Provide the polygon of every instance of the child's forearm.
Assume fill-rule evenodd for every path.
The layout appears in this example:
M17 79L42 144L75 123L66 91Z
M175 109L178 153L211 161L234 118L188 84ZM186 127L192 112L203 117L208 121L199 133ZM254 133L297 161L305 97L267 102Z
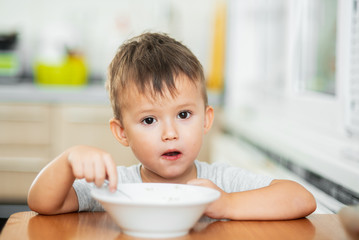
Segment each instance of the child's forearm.
M35 211L42 214L55 214L76 211L78 207L77 197L72 185L75 179L70 165L67 159L68 155L68 150L59 156L46 166L39 174L30 188L28 196L28 206Z
M236 193L226 194L223 200L223 207L222 217L235 220L282 220L299 218L307 216L316 209L316 203L312 194L299 184L286 180L274 180L270 186L254 190Z

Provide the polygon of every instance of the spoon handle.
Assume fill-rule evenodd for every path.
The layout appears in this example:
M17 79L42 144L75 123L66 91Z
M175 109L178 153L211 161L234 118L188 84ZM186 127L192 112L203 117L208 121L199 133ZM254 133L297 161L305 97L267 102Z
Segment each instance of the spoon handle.
M127 193L126 193L118 188L115 190L129 199L129 200L133 200L133 198ZM109 186L109 182L108 180L104 180L104 186L107 187Z

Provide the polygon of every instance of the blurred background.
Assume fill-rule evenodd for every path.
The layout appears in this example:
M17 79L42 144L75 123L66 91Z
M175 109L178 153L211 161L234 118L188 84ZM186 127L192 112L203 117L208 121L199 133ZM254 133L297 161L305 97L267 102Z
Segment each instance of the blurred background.
M12 212L27 210L26 201L27 191L36 175L48 162L70 146L77 144L87 144L103 148L113 155L119 165L129 165L137 162L130 150L119 145L111 135L108 124L112 114L104 84L108 65L122 41L146 31L165 32L188 46L203 64L206 77L210 103L215 107L216 115L215 126L207 138L198 159L209 162L220 161L247 168L258 173L296 180L306 186L317 198L319 213L336 213L342 206L359 203L359 15L358 0L255 0L249 1L227 0L156 0L86 1L0 0L0 217L3 223Z
M130 37L148 31L159 31L168 33L172 36L190 46L193 51L200 59L204 65L208 65L211 40L213 35L213 17L215 10L216 1L169 1L165 0L145 1L141 0L129 1L107 1L103 3L95 0L85 1L26 1L22 0L16 1L1 0L1 7L0 11L1 17L0 30L3 38L15 35L14 39L9 39L13 44L12 49L17 52L18 59L17 74L22 77L29 77L36 76L38 64L54 64L59 62L68 55L72 54L81 57L85 64L89 80L104 80L107 66L121 43Z

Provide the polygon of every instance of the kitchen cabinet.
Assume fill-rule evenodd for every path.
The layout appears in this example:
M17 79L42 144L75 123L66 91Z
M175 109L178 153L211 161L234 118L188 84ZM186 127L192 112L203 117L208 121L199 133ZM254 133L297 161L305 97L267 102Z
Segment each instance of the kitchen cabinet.
M32 182L40 170L50 161L59 154L69 147L78 144L84 144L94 146L103 149L112 155L116 163L127 166L138 162L135 158L130 149L120 145L112 135L109 126L109 120L112 116L111 107L104 105L79 105L57 104L45 103L47 104L35 103L26 104L22 103L0 103L0 203L25 203L28 190Z
M52 109L53 123L52 130L53 152L54 156L62 152L66 149L72 146L81 144L88 145L100 148L110 153L117 165L123 165L127 166L138 163L131 151L130 148L122 146L115 138L112 134L109 125L109 121L112 117L112 111L109 106L99 105L58 105Z
M50 106L45 104L0 104L0 202L25 202L27 191L32 181L41 168L48 162L50 156L51 142L50 127L51 121L50 110Z

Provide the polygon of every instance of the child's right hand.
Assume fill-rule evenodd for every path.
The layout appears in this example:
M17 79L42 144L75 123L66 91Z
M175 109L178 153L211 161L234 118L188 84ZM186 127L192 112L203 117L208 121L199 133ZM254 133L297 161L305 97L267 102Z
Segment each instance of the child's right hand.
M117 174L116 165L112 158L110 154L100 149L88 146L84 146L76 146L69 149L67 159L72 169L73 174L75 178L80 179L85 178L87 182L94 182L96 186L100 187L104 182L107 178L109 182L109 187L110 191L115 191L117 188Z
M97 186L101 186L106 178L109 180L109 189L114 192L117 187L117 171L116 166L112 158L108 153L96 148L87 146L75 146L68 149L57 157L41 170L41 171L35 179L30 188L28 195L28 205L30 209L39 213L50 215L78 211L79 205L77 195L73 187L73 183L76 178L81 179L85 178L89 182L94 182Z

